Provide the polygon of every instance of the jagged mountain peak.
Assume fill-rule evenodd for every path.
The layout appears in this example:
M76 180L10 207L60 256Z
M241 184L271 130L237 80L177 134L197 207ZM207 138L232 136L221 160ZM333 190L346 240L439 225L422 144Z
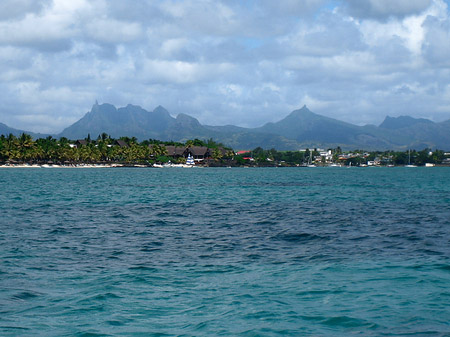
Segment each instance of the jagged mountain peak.
M299 109L293 111L284 118L276 122L267 124L259 128L218 127L204 126L195 118L183 113L178 114L176 118L172 117L164 107L158 106L152 111L148 111L138 106L129 104L125 107L117 109L112 104L104 103L100 105L96 102L90 112L59 135L72 139L84 138L88 133L95 135L105 132L116 138L123 136L134 136L141 140L152 138L153 139L181 141L194 138L205 139L212 138L235 148L248 148L260 146L264 148L291 149L296 149L308 147L330 147L376 149L391 149L406 148L414 144L426 144L430 147L448 148L450 141L447 124L443 123L437 124L425 119L418 119L406 116L396 117L387 117L380 127L372 126L366 126L362 127L318 114L314 113L305 105ZM397 127L401 132L396 131Z
M168 110L163 107L164 106L158 105L153 111L153 112L164 113L169 113Z
M176 119L177 123L187 127L196 127L201 126L200 122L195 118L186 114L182 113L181 113L177 115Z
M143 139L161 137L161 133L174 123L175 119L171 117L167 110L160 106L153 111L148 111L137 105L129 104L123 107L117 109L114 105L106 103L100 105L96 102L88 113L78 121L64 130L60 135L71 139L84 138L87 133L94 134L105 132L114 137L127 136L134 136Z
M308 115L315 115L314 113L310 111L306 105L305 104L302 108L294 110L287 116L296 117Z
M433 124L435 123L427 119L421 118L415 118L408 116L404 116L394 117L386 116L386 117L379 127L381 128L394 130L413 126L417 124Z
M98 104L97 100L94 105L93 105L91 109L88 113L106 113L117 110L114 105L107 103Z

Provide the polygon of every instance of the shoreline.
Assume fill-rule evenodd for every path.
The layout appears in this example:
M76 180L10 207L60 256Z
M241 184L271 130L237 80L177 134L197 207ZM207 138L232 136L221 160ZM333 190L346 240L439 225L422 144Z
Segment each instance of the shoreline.
M78 169L97 168L202 168L209 167L216 168L220 167L225 168L295 168L293 167L302 168L342 168L397 168L408 167L403 165L393 166L340 166L320 165L312 167L304 166L298 166L294 165L290 166L234 166L227 165L219 166L201 166L173 165L162 165L156 164L152 165L136 164L118 164L90 164L56 165L44 164L40 165L36 164L6 164L0 165L0 169L27 168L44 168L53 169L58 168L67 169L74 168ZM433 166L416 166L416 168L444 167L450 167L449 165L441 165L437 164Z
M69 165L50 165L46 164L40 165L35 164L31 165L23 164L12 164L8 165L0 165L0 168L107 168L124 167L128 167L121 164L106 164L108 165L100 164L91 164ZM138 167L140 166L136 166L134 167Z

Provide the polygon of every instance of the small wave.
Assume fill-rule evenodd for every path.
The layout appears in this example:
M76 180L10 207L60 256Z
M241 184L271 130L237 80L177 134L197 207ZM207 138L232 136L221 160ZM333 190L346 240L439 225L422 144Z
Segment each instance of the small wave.
M75 334L75 336L80 337L102 337L111 336L113 335L100 333L92 332L79 332Z
M437 267L438 269L450 272L450 265L444 264L440 265L437 265Z
M314 234L302 232L298 233L284 233L276 235L275 238L278 239L289 242L304 242L316 240L322 240L327 239L327 237L321 236Z
M92 303L106 301L112 299L118 299L123 297L110 292L107 293L101 294L97 294L83 299L78 302L79 304L88 303Z
M117 320L110 320L106 321L106 323L112 326L121 326L125 325L125 323Z
M136 265L128 268L128 270L135 271L143 271L152 272L156 272L160 271L158 269L154 267L150 267L145 265Z
M331 317L317 316L301 316L302 320L313 321L326 325L330 327L340 327L349 328L362 327L370 329L374 329L379 326L375 323L369 322L365 320L351 317L347 316L335 316Z
M23 291L21 292L16 294L11 297L14 300L18 300L23 301L33 299L41 295L41 294L36 292L30 291Z
M343 290L339 290L335 289L333 290L315 290L303 291L297 292L296 296L303 296L316 295L333 294L337 294L344 293L344 291Z
M49 234L53 235L60 234L66 234L70 233L64 228L62 227L58 227L54 229L49 232Z
M29 330L31 329L26 327L12 326L0 326L0 329L7 329L22 330Z
M337 317L333 317L325 319L322 323L326 325L333 326L338 326L350 328L353 327L362 327L372 329L377 327L377 323L372 323L362 319L359 319L346 316L335 316Z

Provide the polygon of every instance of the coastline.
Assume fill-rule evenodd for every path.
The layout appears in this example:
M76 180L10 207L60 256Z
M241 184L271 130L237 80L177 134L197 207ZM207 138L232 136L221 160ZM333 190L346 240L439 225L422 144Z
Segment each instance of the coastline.
M20 164L11 164L9 165L0 165L0 168L109 168L124 167L124 165L120 164L89 164L69 165L50 165L46 164L42 165L32 164L34 165ZM136 167L141 167L139 166L133 166Z
M409 167L404 165L392 166L379 165L375 166L337 166L329 165L305 166L290 165L264 166L255 165L249 166L245 165L241 166L231 165L202 165L194 166L179 164L162 165L156 164L151 165L135 164L122 164L116 163L114 164L90 164L56 165L42 164L43 165L35 164L7 164L0 165L0 169L21 169L32 168L37 169L41 168L54 169L58 168L67 169L71 169L75 168L79 169L100 168L202 168L209 167L216 168L220 167L225 168L278 168L331 168L398 168ZM450 167L449 165L442 165L438 164L431 166L415 166L416 168L424 167L428 168L435 167Z

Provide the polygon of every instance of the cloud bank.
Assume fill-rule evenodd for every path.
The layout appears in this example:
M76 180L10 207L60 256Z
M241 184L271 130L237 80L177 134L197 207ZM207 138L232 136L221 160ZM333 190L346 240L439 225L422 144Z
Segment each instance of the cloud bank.
M0 5L0 121L14 127L32 131L57 133L84 115L96 100L122 106L132 102L149 110L161 104L174 114L188 113L206 124L234 124L253 127L283 118L291 111L306 104L312 111L357 124L379 124L386 115L397 116L406 114L440 121L450 119L450 23L448 2L441 0L308 0L252 1L224 0L148 1L128 2L121 0L3 0Z

